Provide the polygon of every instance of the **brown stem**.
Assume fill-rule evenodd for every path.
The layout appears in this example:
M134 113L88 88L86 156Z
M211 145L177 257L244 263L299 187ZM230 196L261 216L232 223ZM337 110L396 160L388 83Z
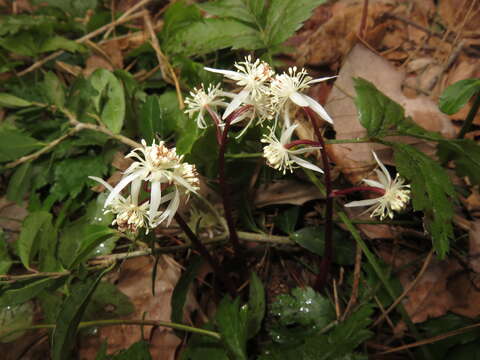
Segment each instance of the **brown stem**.
M336 189L331 192L329 196L331 197L335 197L343 195L346 195L354 192L363 191L370 191L375 192L383 196L385 194L385 190L381 188L368 186L359 186L355 187L351 187L346 189L338 190Z
M188 225L180 215L177 212L175 215L175 219L178 224L182 229L188 237L194 246L204 259L209 263L213 270L215 274L220 280L233 298L236 294L236 290L234 287L232 282L226 277L225 273L222 269L219 264L216 260L210 253L206 247L198 238L193 232Z
M333 254L332 232L333 228L333 197L327 196L326 200L325 219L325 249L323 257L319 267L319 272L316 278L314 286L315 290L320 291L326 286L327 280L330 270ZM327 194L331 194L333 189L332 186L329 161L328 155L326 149L325 142L320 132L316 119L315 113L309 107L304 107L303 109L308 116L312 124L317 139L321 146L320 151L322 159L325 178L325 186Z

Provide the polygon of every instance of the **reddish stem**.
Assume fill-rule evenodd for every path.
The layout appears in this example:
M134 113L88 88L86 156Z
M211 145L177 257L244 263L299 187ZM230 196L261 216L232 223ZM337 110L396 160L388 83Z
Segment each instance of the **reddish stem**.
M232 121L245 112L249 110L251 106L246 105L240 108L231 113L225 120L223 130L219 139L219 163L218 161L219 180L225 216L227 224L229 230L230 240L234 249L235 255L239 256L242 252L242 250L236 230L232 212L229 186L225 174L225 153L228 142L228 133Z
M352 187L345 189L339 190L335 189L330 193L330 197L335 197L343 195L346 195L354 192L363 191L368 191L375 192L383 196L385 194L385 190L381 188L368 186L358 186L356 187Z
M319 142L314 141L310 140L295 140L283 146L287 149L300 145L306 145L310 146L321 147L321 143Z
M325 206L325 249L323 258L319 266L319 271L315 281L314 287L316 291L320 291L325 288L330 270L333 256L333 242L332 238L333 224L333 197L327 195ZM329 160L324 140L320 132L316 119L316 114L308 107L301 108L305 111L312 124L315 134L320 145L320 151L324 167L323 167L325 178L326 193L331 194L333 189L332 185Z

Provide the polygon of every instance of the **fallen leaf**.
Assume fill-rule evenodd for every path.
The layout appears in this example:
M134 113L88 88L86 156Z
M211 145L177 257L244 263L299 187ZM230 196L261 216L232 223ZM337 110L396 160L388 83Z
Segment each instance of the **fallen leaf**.
M480 3L476 0L440 0L438 8L438 12L440 16L450 30L457 31L461 29L477 31L480 27Z
M480 273L480 220L471 223L471 228L469 232L469 265L471 269L477 273Z
M307 202L316 199L324 198L314 185L291 180L280 180L264 185L262 185L257 189L254 200L254 205L259 208L271 205L280 204L302 205Z

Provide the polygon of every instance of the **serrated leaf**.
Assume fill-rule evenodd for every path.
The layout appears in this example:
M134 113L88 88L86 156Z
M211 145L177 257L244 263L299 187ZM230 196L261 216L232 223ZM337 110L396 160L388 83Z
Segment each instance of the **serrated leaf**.
M53 360L62 360L70 357L71 351L74 345L78 326L92 295L101 279L111 269L106 269L96 277L91 276L74 289L76 290L70 293L65 300L59 312L56 322L56 326L52 335L52 342L51 355Z
M5 235L3 229L0 229L0 275L7 274L12 264L12 260L9 253L5 239Z
M100 115L101 121L114 133L119 133L123 126L126 108L124 91L122 83L116 78L114 74L107 70L103 69L97 69L89 78L91 84L98 93L92 100L94 103L97 111Z
M28 190L29 190L32 178L31 176L32 172L31 162L26 162L17 168L12 176L9 181L6 195L8 200L15 202L19 204L22 200Z
M25 281L20 281L14 284L0 287L0 307L8 306L12 306L24 303L29 300L35 297L45 289L56 289L64 283L64 278L44 278L42 279L37 279Z
M218 0L198 4L199 7L206 12L219 17L230 17L245 22L249 23L254 26L262 25L262 20L264 8L264 0Z
M268 45L271 47L282 43L295 33L302 25L304 21L310 17L313 9L325 2L325 0L298 0L294 1L288 0L271 0L266 17L266 24L265 31L268 37Z
M34 4L47 4L51 6L56 7L69 14L74 17L78 17L83 18L88 10L93 10L96 8L98 0L84 0L80 1L76 0L34 0Z
M30 106L33 104L31 102L7 93L0 93L0 106L3 107L9 108L26 107Z
M39 53L60 50L65 50L71 52L85 52L86 48L81 44L74 41L61 36L55 35L57 36L52 36L47 38L42 44L38 50Z
M30 261L34 258L38 251L38 244L34 241L40 234L42 228L51 223L52 217L50 213L43 211L38 211L29 214L23 221L21 231L17 243L18 254L23 265L28 269L30 268Z
M395 153L395 160L399 173L411 183L412 199L413 206L416 211L423 211L425 215L425 224L427 229L432 237L434 247L439 257L444 258L449 249L449 245L450 241L453 236L453 228L452 224L454 212L452 201L455 195L454 187L446 171L436 162L415 148L406 144L396 143L393 146Z
M246 309L240 307L238 298L232 301L229 297L225 297L220 303L215 316L216 325L222 337L222 340L231 356L234 360L247 360L246 348L247 334L247 313Z
M95 248L104 241L106 237L110 237L111 235L116 234L116 231L108 227L103 225L99 225L87 224L82 228L84 235L80 244L75 253L72 260L68 266L69 270L70 269L74 268L84 261L89 260L87 259L95 254L91 254Z
M43 93L48 103L56 106L61 109L65 103L65 95L64 91L63 86L57 77L53 72L47 72L44 79L43 86Z
M177 323L183 323L183 317L184 307L187 296L188 291L192 282L193 282L197 275L198 271L203 263L203 258L197 256L192 259L190 259L189 264L177 283L174 289L171 300L171 305L172 311L171 318L172 322Z
M465 80L461 80L453 84L446 88L440 97L439 102L439 106L441 111L446 114L451 115L457 113L470 99L474 94L480 91L480 79L466 79Z
M252 338L260 331L262 322L265 315L265 310L266 306L265 299L265 291L262 283L258 276L253 272L252 273L250 279L249 296L247 318L247 337L248 339Z
M318 255L323 256L325 243L325 231L323 226L318 226L314 227L306 227L290 234L290 239L304 248ZM333 261L338 264L343 265L353 265L355 256L355 243L345 233L335 229L333 232L333 242L334 254Z
M232 19L209 18L203 20L191 23L188 27L183 28L175 33L165 44L167 52L173 54L179 54L187 56L194 56L206 54L214 51L227 48L252 50L260 48L264 45L259 39L258 31L247 25Z
M106 173L108 166L102 156L83 156L75 158L69 158L61 161L56 164L54 172L54 185L51 191L58 196L59 200L67 196L76 197L83 189L85 185L95 183L87 177L90 176L102 177Z
M409 118L406 118L403 107L385 95L375 87L373 83L361 78L355 78L354 80L356 95L355 102L359 115L359 120L362 125L367 131L368 135L373 137L378 136L382 136L390 131L396 131L404 135L431 137L432 141L442 139L440 135L436 133L428 131L419 126Z
M9 51L16 54L33 57L37 55L39 48L38 42L30 32L21 32L17 34L3 38L0 38L0 46Z
M478 185L480 182L480 146L475 142L469 139L453 139L440 142L437 147L437 154L441 163L451 160L453 160L455 164L455 171L460 176L468 176L471 183Z
M0 126L0 161L4 162L7 161L15 160L22 156L31 152L41 147L43 143L41 143L29 135L24 133L18 129L7 124L5 124Z

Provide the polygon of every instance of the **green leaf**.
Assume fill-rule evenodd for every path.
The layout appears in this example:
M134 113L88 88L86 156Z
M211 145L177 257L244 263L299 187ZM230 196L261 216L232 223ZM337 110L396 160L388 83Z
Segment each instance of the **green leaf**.
M27 301L35 297L46 289L56 289L64 283L64 279L60 278L56 279L47 277L48 278L29 280L16 282L15 284L3 286L0 287L0 307L8 306L12 306L25 303Z
M258 31L247 25L232 19L209 18L201 21L193 22L189 26L178 31L172 37L167 40L165 47L167 52L171 54L179 54L187 56L202 55L218 50L227 48L252 50L260 48L264 45L259 39Z
M457 113L470 99L474 94L480 91L480 79L464 79L466 80L461 80L453 84L446 88L440 97L439 102L439 106L441 111L446 114L451 115Z
M122 83L116 78L114 74L107 70L103 69L97 69L89 78L90 82L93 87L99 94L92 99L95 105L97 111L100 115L101 120L113 133L119 133L123 126L126 108L124 91Z
M96 155L98 156L88 156L72 157L61 161L56 164L54 172L54 184L51 191L58 196L59 200L67 196L76 197L83 189L88 184L94 184L94 182L87 177L92 176L102 177L107 171L108 167L103 156Z
M56 229L51 222L46 222L39 237L39 247L38 251L39 255L39 267L40 271L45 272L50 272L61 271L62 268L58 260L56 255L57 251L57 244L58 234Z
M59 50L65 50L71 52L85 52L86 48L81 44L74 41L61 36L56 35L48 38L44 41L38 51L39 52L47 52Z
M449 351L445 358L445 359L466 360L480 360L480 345L477 340L476 342L471 342L465 345L460 345L455 347Z
M29 32L22 32L15 35L4 38L0 38L0 46L9 51L16 54L33 57L38 54L39 47L38 40Z
M450 140L446 140L438 143L437 150L437 154L441 163L445 163L446 161L453 160L455 164L455 170L458 175L462 177L464 176L468 176L471 183L476 185L480 184L480 146L475 142L469 139L452 139Z
M29 190L32 178L32 169L31 162L27 162L19 166L14 173L10 179L6 195L8 200L18 203L21 203L27 191Z
M247 317L247 337L248 339L252 338L260 331L262 322L265 315L265 310L266 306L265 299L265 291L262 283L258 276L253 272L252 273L250 278L249 297Z
M244 308L240 308L239 302L238 298L233 301L228 297L225 297L220 303L215 316L215 320L219 331L222 336L222 340L228 351L231 355L231 358L237 360L246 360L247 358L246 350L247 332L247 312Z
M31 102L7 93L0 93L0 106L3 107L10 108L25 107L32 106Z
M158 102L158 98L155 96L148 96L146 101L140 109L140 114L138 126L139 126L140 134L145 141L149 144L153 142L154 136L154 122L158 120L160 116L160 110Z
M314 227L306 227L290 234L290 239L304 248L318 255L323 256L325 243L325 231L323 226L318 226ZM344 232L334 229L332 236L333 236L332 242L333 240L334 256L333 261L338 264L343 265L353 265L355 257L355 244L351 238Z
M47 16L36 14L33 17L32 14L21 14L17 15L9 14L7 15L0 16L0 36L13 35L17 33L22 30L28 30L35 29L39 27L51 27L55 24L56 18L52 16Z
M83 231L84 237L80 245L77 249L75 254L71 262L68 266L68 270L74 268L84 261L88 260L88 259L95 254L91 254L95 248L104 241L106 237L110 237L111 235L116 234L116 231L106 226L102 225L92 225L88 224L83 227Z
M294 232L299 217L300 207L296 206L292 206L275 217L274 224L279 228L286 234L290 234Z
M101 281L94 292L84 314L84 320L89 321L87 320L109 319L115 317L125 317L131 315L135 310L133 305L129 298L114 285L105 281Z
M131 345L128 349L123 351L120 353L109 358L111 360L151 360L152 358L149 349L149 343L143 340L140 341Z
M48 103L56 106L61 109L65 103L65 94L63 86L56 75L52 72L47 72L44 79L43 86L43 91L44 96L47 100Z
M189 264L177 283L174 289L171 300L171 306L172 310L171 317L171 321L175 323L184 323L183 319L184 307L188 291L192 282L193 282L196 277L201 265L203 264L203 257L197 256L192 259L190 259Z
M0 229L0 275L7 274L12 264L12 260L9 254L6 241L5 239L5 235L3 229Z
M84 0L80 1L76 0L34 0L34 4L47 4L51 6L56 7L69 14L74 17L78 17L83 18L88 10L96 10L98 0Z
M24 304L0 308L0 343L5 343L12 342L18 339L24 335L26 331L22 331L16 332L9 336L5 337L3 336L16 329L20 329L28 327L33 324L34 316L34 307L32 303L24 303Z
M206 12L219 17L230 17L240 21L247 22L254 26L263 25L262 21L264 9L264 0L218 0L198 4L199 7Z
M392 131L396 131L404 135L429 137L433 140L438 140L442 138L439 134L428 131L419 126L409 118L405 118L405 115L403 107L385 95L377 89L373 83L361 78L355 78L354 80L356 95L355 103L359 113L359 121L366 130L369 136L375 136L380 137Z
M325 2L325 0L298 0L294 1L288 0L271 0L267 13L265 31L268 37L268 44L270 47L281 44L291 36L302 26L303 22L310 17L313 9Z
M7 124L2 124L4 125L0 125L0 161L4 162L7 161L15 160L37 149L43 145L38 141L32 137L24 133L18 129Z
M53 360L61 360L69 358L76 339L75 339L79 322L80 322L83 315L92 295L101 279L111 269L106 269L101 274L96 277L89 277L72 291L63 303L58 315L55 328L52 335L52 343L51 354Z
M428 231L432 237L434 247L440 258L444 258L449 249L450 240L453 236L453 228L452 224L454 212L453 205L453 200L455 193L453 185L446 171L436 162L415 148L406 144L396 143L393 146L395 153L395 160L399 173L411 183L412 197L413 208L417 211L423 211L425 215L425 224Z
M30 214L24 219L19 237L17 241L18 254L23 265L28 269L30 268L30 261L34 258L38 251L38 245L35 241L41 231L42 227L45 231L45 226L51 223L52 217L50 213L43 211L37 211Z

